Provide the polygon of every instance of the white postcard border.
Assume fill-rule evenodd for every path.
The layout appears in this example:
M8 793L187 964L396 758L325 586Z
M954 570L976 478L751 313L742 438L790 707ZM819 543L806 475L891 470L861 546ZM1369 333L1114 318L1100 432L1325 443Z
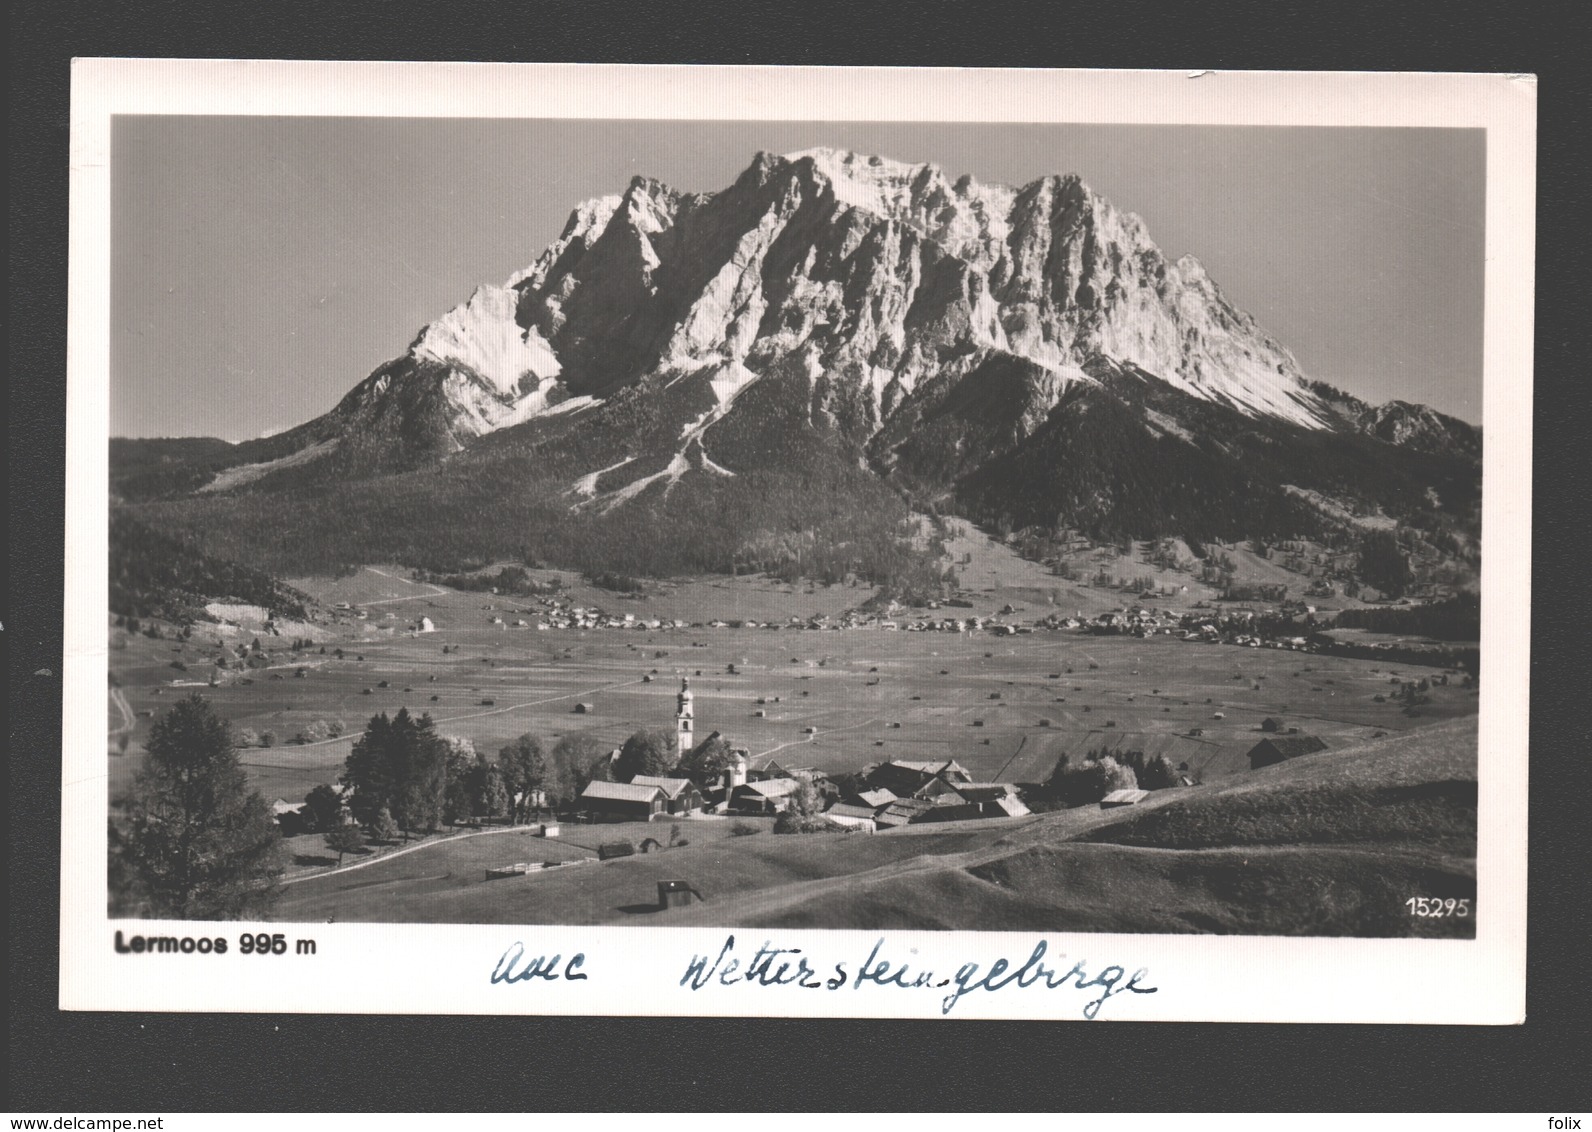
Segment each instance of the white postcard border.
M1031 987L967 993L945 1010L946 980L966 963L1020 965L1043 939L1056 975L1082 960L1089 979L1111 965L1124 970L1099 1019L1516 1024L1524 1018L1536 81L1530 75L1160 72L292 62L88 59L74 63L71 117L60 998L61 1008L125 1010L891 1017L1079 1018L1096 991ZM651 927L555 928L365 924L255 925L108 921L106 914L106 773L100 705L106 674L111 115L128 113L787 120L959 121L1467 127L1487 129L1483 652L1489 661L1481 692L1477 939L1466 941L952 932L740 931ZM813 958L821 986L680 985L692 957L717 954L733 933L735 956L747 957L766 941ZM316 941L316 956L225 956L117 954L114 933L237 937L249 926ZM935 974L928 987L852 986L859 965L881 939L878 957ZM493 982L492 973L517 941L528 957L559 955L561 978ZM1128 976L1142 967L1155 994L1125 992ZM847 979L829 990L835 963L845 964Z

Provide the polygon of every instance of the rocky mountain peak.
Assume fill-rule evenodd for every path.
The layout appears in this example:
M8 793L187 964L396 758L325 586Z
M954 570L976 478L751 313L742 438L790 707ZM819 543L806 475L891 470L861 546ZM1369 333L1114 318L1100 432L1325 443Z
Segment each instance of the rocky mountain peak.
M715 193L685 193L649 176L634 176L620 193L579 203L556 240L503 286L485 286L421 331L404 357L379 369L340 410L338 429L354 428L351 405L368 417L380 402L394 420L422 405L432 418L425 428L393 428L401 436L445 437L450 450L477 436L646 387L691 404L678 457L710 432L746 389L771 378L802 392L808 418L833 424L886 468L896 466L914 429L933 420L959 446L1022 443L1073 388L1094 386L1097 358L1248 418L1323 430L1352 429L1397 443L1435 444L1455 430L1407 411L1363 421L1310 386L1292 354L1226 298L1199 259L1165 256L1138 215L1115 207L1074 172L1045 175L1017 188L947 174L935 165L823 147L783 154L759 152L730 186Z

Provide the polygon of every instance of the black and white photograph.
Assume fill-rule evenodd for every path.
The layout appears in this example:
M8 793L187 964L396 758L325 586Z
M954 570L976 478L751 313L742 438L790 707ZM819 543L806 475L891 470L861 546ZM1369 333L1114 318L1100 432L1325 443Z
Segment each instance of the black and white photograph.
M1489 930L1524 932L1477 888L1489 798L1525 750L1482 740L1524 728L1492 681L1524 689L1525 652L1482 656L1483 618L1528 618L1529 602L1494 585L1528 548L1483 539L1483 507L1529 512L1529 480L1483 477L1483 463L1530 452L1517 418L1483 420L1508 389L1530 402L1529 358L1489 356L1489 250L1496 130L1445 124L873 118L549 114L528 97L518 113L114 112L108 120L100 405L104 591L85 591L75 615L103 632L103 913L120 953L229 932L232 948L316 955L306 924L694 931L744 960L777 932L856 932L855 938L1220 936L1466 942Z

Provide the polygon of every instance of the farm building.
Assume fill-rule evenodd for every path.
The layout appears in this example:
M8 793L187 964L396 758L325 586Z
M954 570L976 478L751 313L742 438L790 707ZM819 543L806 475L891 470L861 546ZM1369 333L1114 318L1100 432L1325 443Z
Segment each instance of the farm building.
M824 817L837 824L865 832L874 832L876 828L873 810L868 807L837 803L824 812Z
M435 631L435 623L428 617L422 616L419 620L417 626L417 631L421 633L429 633Z
M688 779L638 775L631 780L631 785L654 786L663 791L666 799L667 811L672 814L688 813L701 809L704 804L702 795L696 786Z
M1025 816L1031 812L1021 800L1015 785L1008 783L964 783L952 787L946 784L943 791L929 799L935 805L916 820L927 822L937 822Z
M922 820L924 815L935 808L933 803L911 798L903 798L891 803L876 814L875 819L878 828L885 829L902 826Z
M648 821L655 815L669 812L667 795L659 786L593 781L586 786L579 800L579 807L594 821Z
M271 805L273 816L286 834L291 834L303 831L306 825L303 803L290 803L281 798L276 798Z
M1295 758L1327 750L1327 744L1316 736L1298 735L1271 737L1261 740L1248 753L1251 769L1258 769Z
M858 793L858 798L861 803L876 811L885 807L897 800L897 795L886 789L881 787Z
M916 762L904 760L892 760L893 764L925 771L938 775L953 783L972 781L972 774L953 759L943 762Z
M665 880L657 882L658 904L659 909L688 906L694 901L700 902L705 899L700 892L686 880Z
M729 808L737 812L759 814L772 814L784 811L788 805L788 796L800 788L801 782L792 778L777 778L743 784L734 788L729 799Z
M1135 805L1141 802L1149 796L1149 792L1141 789L1119 789L1106 794L1100 804L1102 808L1112 808Z
M981 816L991 817L1014 816L1025 816L1030 812L1021 800L1015 785L1011 783L967 783L956 786L956 792L965 802L981 807Z
M892 759L868 770L863 777L870 789L885 788L897 797L927 797L932 793L938 793L946 786L971 781L971 774L953 760L942 762L929 762Z

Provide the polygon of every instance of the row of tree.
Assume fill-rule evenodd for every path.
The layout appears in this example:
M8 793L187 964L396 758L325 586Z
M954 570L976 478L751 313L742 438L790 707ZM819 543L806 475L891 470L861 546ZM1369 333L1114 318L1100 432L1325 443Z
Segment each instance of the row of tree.
M1069 807L1097 803L1109 793L1121 789L1159 790L1177 785L1179 776L1174 764L1164 755L1147 755L1141 750L1116 750L1097 749L1088 751L1081 760L1074 760L1066 753L1062 753L1048 780L1032 792L1028 802L1037 810L1059 805Z
M372 718L347 758L341 780L346 796L321 786L305 801L316 825L338 820L329 800L346 798L351 818L373 831L389 822L406 837L472 818L502 818L521 823L542 810L557 810L570 804L594 776L606 776L606 754L601 743L589 735L566 735L548 752L534 735L523 734L500 749L495 758L477 750L470 740L439 735L429 714L416 717L403 708L390 718L385 712Z

